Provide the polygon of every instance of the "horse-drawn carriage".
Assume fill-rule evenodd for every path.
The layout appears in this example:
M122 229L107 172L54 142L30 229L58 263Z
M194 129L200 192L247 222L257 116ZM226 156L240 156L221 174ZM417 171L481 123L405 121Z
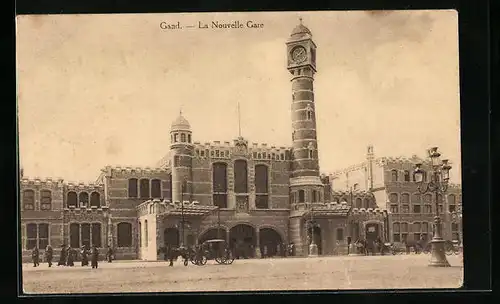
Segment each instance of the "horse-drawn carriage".
M219 264L229 265L233 263L234 259L233 255L231 251L228 246L226 241L222 239L211 239L213 240L208 240L202 243L200 248L195 250L195 254L190 257L190 261L194 264L200 266L205 265L208 260L215 260Z

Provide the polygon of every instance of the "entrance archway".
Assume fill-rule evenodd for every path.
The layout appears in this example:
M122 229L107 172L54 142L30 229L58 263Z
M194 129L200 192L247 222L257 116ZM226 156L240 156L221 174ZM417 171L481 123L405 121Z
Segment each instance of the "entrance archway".
M266 257L280 256L284 256L284 252L283 241L279 233L275 230L271 228L261 228L259 237L260 243L260 248L264 254L267 251Z
M318 250L318 255L321 255L322 253L322 232L320 227L318 226L313 227L315 228L309 228L308 231L308 235L310 240L311 240L309 244L308 244L309 246L314 238L315 245L316 243ZM311 233L313 238L312 240L311 235Z
M367 223L365 229L366 240L369 242L374 242L380 235L380 225L377 223Z
M164 242L165 246L178 247L180 242L180 237L178 229L174 228L166 228L164 231Z
M226 238L226 233L225 229L221 228L211 228L207 230L203 233L203 234L199 236L198 241L200 244L208 240L216 239L220 238L225 240Z
M239 224L230 229L230 236L229 245L233 253L235 258L253 258L255 254L256 238L254 229L251 225Z

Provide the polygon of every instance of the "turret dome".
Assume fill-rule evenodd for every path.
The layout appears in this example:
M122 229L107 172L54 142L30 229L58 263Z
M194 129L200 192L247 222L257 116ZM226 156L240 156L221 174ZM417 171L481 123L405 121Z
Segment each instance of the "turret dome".
M183 117L182 112L181 112L175 121L172 123L171 128L172 131L177 130L191 131L190 123Z

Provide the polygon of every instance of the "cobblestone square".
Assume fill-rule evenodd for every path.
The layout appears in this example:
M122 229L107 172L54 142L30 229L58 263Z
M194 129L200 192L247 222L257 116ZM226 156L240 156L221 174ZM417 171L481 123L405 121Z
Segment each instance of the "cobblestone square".
M23 264L23 285L25 293L30 294L154 292L243 291L312 290L387 289L460 288L463 282L463 264L460 256L449 256L450 268L436 268L427 266L430 255L413 255L389 256L355 256L304 258L235 260L232 265L219 265L212 261L201 267L190 264L186 267L177 261L172 268L165 262L117 261L111 263L101 262L98 269L83 267L76 263L74 267L58 267L48 268L45 262L36 268L29 264Z

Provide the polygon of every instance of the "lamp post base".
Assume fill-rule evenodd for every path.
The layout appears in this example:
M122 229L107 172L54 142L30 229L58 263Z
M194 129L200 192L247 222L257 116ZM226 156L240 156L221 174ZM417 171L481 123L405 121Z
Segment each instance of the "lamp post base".
M318 255L318 248L316 244L312 243L311 245L310 243L309 250L309 255L307 256L312 257L317 257Z
M445 241L442 239L434 239L432 240L431 241L431 257L430 262L428 266L435 267L450 267L450 265L448 261L447 260L445 253L445 245L444 247Z

